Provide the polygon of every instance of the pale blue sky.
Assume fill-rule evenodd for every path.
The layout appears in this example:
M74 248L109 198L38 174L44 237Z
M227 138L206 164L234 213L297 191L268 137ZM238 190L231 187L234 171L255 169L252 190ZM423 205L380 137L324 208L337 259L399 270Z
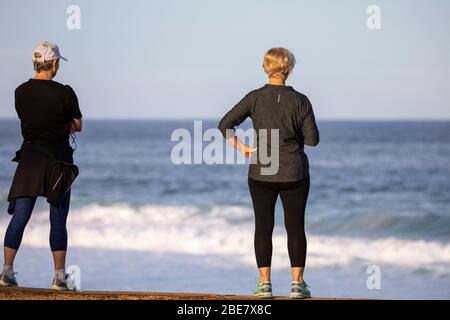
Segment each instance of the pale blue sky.
M288 83L309 96L318 119L450 119L450 0L372 0L312 1L286 0L166 1L124 1L98 0L76 1L48 0L34 1L17 0L0 2L0 52L2 75L0 79L0 117L14 117L13 92L16 86L32 76L31 51L39 41L48 40L59 44L61 51L70 61L61 63L60 72L55 80L71 85L77 92L85 118L219 118L248 91L265 84L266 79L261 67L264 52L272 46L285 46L295 53L298 62ZM366 26L366 9L371 3L381 7L382 30L370 32ZM75 3L81 7L81 30L67 30L66 25L66 7Z

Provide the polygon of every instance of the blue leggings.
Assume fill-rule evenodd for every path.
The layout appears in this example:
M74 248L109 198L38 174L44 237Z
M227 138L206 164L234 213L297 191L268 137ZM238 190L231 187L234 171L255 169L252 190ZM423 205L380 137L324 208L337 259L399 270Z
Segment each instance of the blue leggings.
M12 218L10 222L5 235L4 246L13 249L18 250L20 246L25 228L30 218L36 201L36 197L24 197L20 198L16 198L15 206ZM49 239L50 245L52 251L66 251L68 239L66 224L70 203L70 189L62 200L61 210L51 205L50 206L50 222L51 226Z

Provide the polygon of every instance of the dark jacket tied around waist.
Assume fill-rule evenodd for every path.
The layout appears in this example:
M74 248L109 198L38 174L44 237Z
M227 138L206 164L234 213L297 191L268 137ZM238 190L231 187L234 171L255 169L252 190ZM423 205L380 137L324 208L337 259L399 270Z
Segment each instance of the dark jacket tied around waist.
M47 202L60 209L62 198L69 190L78 175L79 171L77 166L73 164L73 150L68 142L58 142L32 141L34 142L25 141L20 150L16 152L16 157L12 160L18 163L8 198L9 204L8 213L12 215L15 205L15 199L21 197L30 197L43 196L47 198Z

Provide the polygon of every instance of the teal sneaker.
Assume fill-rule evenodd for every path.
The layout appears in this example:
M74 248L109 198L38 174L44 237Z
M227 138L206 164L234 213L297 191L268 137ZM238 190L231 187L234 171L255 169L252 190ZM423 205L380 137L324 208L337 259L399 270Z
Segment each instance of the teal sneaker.
M68 274L66 274L64 280L62 280L57 277L54 278L52 284L52 289L58 291L76 291L76 289L72 280Z
M293 282L291 291L290 296L291 299L300 299L311 298L311 293L309 289L309 287L304 280L301 283L297 282Z
M271 283L267 282L262 282L258 281L258 284L255 290L254 291L254 296L261 298L266 298L264 299L272 298L272 290Z
M16 273L14 273L10 276L9 276L4 273L3 272L0 276L0 286L5 287L16 287L18 286L17 281L15 277Z

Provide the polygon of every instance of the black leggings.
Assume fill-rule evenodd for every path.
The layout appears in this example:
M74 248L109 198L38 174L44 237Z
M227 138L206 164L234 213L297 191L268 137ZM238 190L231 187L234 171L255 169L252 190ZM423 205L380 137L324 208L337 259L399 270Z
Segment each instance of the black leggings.
M307 245L304 227L304 221L305 211L310 185L310 177L298 181L292 182L265 182L249 178L248 182L253 204L255 216L255 231L254 244L255 252L258 268L271 266L272 252L272 235L274 227L275 217L275 205L279 194L280 196L284 211L285 226L287 231L288 241L288 250L291 263L291 267L305 267Z

